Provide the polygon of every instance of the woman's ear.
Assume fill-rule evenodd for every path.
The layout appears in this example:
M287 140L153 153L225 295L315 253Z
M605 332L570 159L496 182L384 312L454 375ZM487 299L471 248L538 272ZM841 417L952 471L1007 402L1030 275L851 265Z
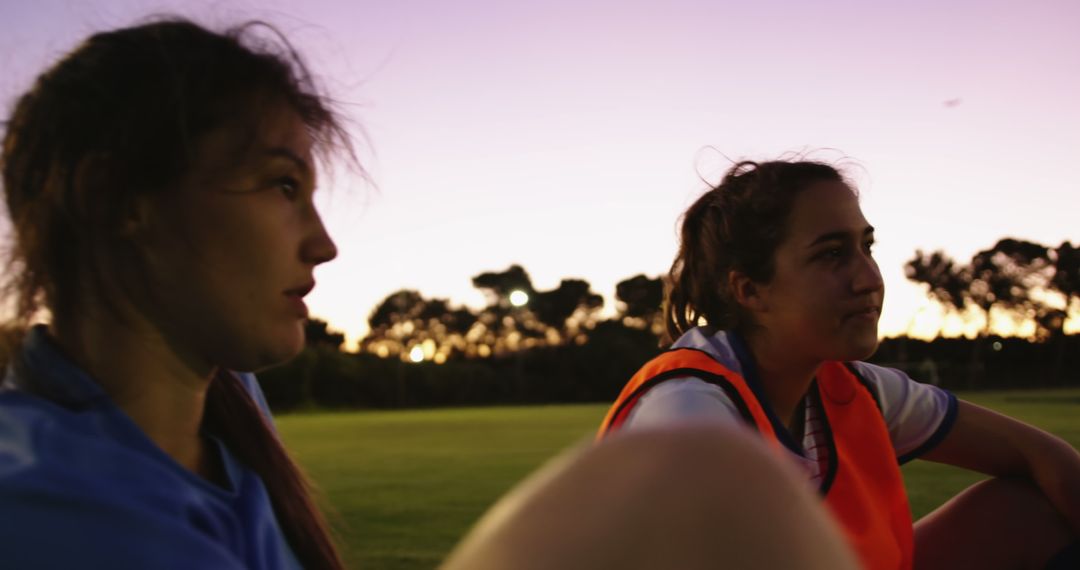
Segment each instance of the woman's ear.
M148 225L149 219L149 204L145 195L132 194L127 196L128 202L122 214L118 228L118 236L124 238L135 238L139 237Z
M765 292L765 288L760 284L754 281L740 271L732 270L728 275L728 289L733 300L744 309L753 313L767 311L767 305Z
M79 161L73 177L73 188L76 201L74 205L80 218L99 227L104 223L104 232L120 238L135 238L146 225L148 212L146 199L133 192L120 191L118 187L125 184L122 172L108 155L99 153L82 157ZM117 204L118 200L124 204Z

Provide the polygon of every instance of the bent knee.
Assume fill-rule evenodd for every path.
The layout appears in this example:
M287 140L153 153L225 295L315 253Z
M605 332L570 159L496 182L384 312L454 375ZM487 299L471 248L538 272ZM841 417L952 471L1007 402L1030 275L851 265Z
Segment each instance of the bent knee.
M1035 485L1028 481L1010 478L992 478L976 483L961 494L966 495L968 500L978 501L986 505L988 509L1018 521L1030 521L1036 519L1048 519L1056 521L1061 517L1048 499Z
M1074 539L1064 519L1039 489L1027 481L1007 478L994 478L975 483L915 524L916 568L986 567L1040 567L1051 557Z
M640 430L618 434L603 441L593 450L597 462L625 465L651 481L663 482L674 479L686 484L701 480L717 482L716 477L723 479L730 477L753 478L758 475L772 476L794 476L793 466L786 462L755 433L739 426L715 424L696 424Z
M602 472L606 486L630 497L650 496L654 499L643 504L652 509L677 508L684 519L695 512L704 517L715 517L719 510L749 516L789 508L793 502L803 504L809 509L817 509L820 502L803 474L776 449L772 448L754 432L733 426L702 424L632 432L607 439L593 449L590 458Z

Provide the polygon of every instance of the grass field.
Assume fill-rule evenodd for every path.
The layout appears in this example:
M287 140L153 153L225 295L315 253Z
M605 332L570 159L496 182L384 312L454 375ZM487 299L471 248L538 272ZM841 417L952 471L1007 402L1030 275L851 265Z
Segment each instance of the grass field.
M288 445L323 491L327 502L334 507L349 566L368 570L433 568L484 510L512 485L558 451L585 439L593 433L606 408L603 404L381 412L308 413L278 417L277 423ZM960 394L964 398L1043 427L1080 447L1080 390L1057 390ZM916 461L903 468L915 517L921 516L964 487L978 480L980 476L944 466Z

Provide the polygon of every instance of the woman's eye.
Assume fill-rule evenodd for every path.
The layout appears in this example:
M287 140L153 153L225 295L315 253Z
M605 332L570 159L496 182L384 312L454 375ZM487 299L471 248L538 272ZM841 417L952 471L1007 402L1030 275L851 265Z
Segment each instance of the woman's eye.
M278 179L274 183L275 187L281 190L282 194L290 201L297 199L301 191L300 183L295 178L289 177L283 177Z
M871 241L869 241L864 243L864 251L867 253L872 253L875 242Z
M835 247L823 250L818 254L818 258L828 260L832 260L841 258L844 254L843 248L839 247Z

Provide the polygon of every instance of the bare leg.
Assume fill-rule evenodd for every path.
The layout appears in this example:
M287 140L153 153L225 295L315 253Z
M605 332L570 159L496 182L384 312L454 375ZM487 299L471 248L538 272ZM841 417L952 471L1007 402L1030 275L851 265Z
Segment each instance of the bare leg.
M573 450L560 456L518 486L491 509L449 557L443 570L534 569L574 570L604 568L677 568L689 570L712 568L768 569L779 568L844 570L857 568L854 555L804 479L750 434L732 428L700 426L619 434L596 446Z
M1007 479L990 479L973 485L915 523L915 569L922 570L943 568L1026 569L1043 568L1049 559L1076 539L1069 531L1064 520L1034 486L1025 482Z

